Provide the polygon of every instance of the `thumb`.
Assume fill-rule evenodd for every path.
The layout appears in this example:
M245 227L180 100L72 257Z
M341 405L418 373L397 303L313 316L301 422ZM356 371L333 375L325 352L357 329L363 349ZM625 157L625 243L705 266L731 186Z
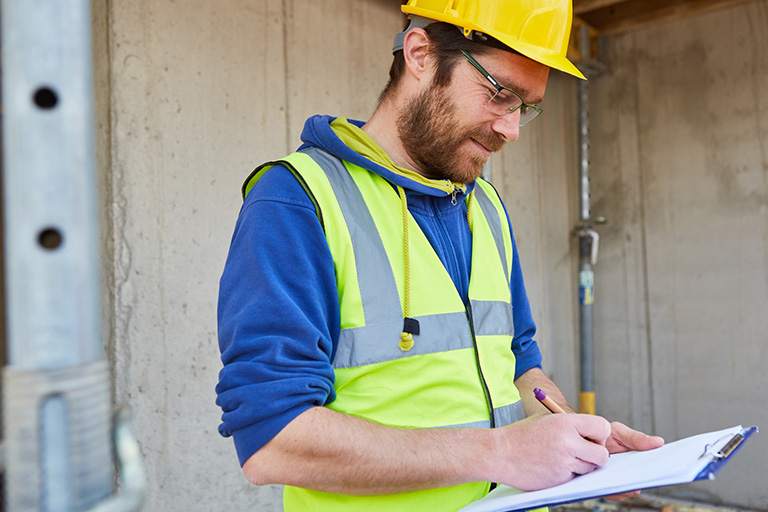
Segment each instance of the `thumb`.
M664 443L664 439L658 436L650 436L642 432L633 429L619 422L613 422L611 425L611 435L606 445L610 453L618 453L633 450L642 451L649 450L661 447Z

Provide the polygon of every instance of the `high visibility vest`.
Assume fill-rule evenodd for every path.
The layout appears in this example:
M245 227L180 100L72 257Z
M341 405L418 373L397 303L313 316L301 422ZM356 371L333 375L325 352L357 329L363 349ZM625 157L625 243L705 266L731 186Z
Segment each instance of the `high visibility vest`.
M257 168L244 185L244 196L269 167L282 164L292 172L313 200L335 264L340 310L341 329L334 359L336 399L327 408L395 427L418 428L461 427L493 428L507 425L525 417L522 403L514 383L515 358L511 349L514 327L509 283L512 264L512 237L502 204L493 186L478 178L471 207L472 257L468 304L464 303L444 266L414 219L407 212L410 280L410 316L419 322L419 334L413 336L413 347L405 351L399 347L404 321L403 307L405 280L403 212L398 191L383 177L313 147ZM456 510L488 493L490 483L478 482L442 488L382 496L352 496L319 492L286 486L284 492L285 511L371 512Z

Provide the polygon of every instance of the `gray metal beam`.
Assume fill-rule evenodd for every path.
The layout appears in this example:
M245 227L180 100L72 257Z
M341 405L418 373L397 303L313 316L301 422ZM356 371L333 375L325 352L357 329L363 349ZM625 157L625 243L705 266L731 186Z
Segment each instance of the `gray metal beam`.
M2 0L3 97L5 253L8 359L3 375L6 490L4 503L6 511L86 511L112 495L113 473L108 370L100 337L99 259L94 144L90 5L88 0Z

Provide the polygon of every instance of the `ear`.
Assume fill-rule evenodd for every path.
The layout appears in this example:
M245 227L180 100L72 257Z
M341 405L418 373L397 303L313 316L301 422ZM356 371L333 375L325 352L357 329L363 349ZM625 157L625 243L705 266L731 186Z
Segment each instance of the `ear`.
M421 28L413 28L404 36L403 45L403 54L406 68L417 80L421 80L426 76L431 75L431 63L432 57L429 51L430 47L430 41L425 31Z

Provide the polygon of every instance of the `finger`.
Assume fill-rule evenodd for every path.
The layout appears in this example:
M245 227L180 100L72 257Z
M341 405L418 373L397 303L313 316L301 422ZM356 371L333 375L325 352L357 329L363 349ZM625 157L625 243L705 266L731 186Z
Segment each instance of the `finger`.
M615 453L633 450L638 450L643 451L658 448L664 444L663 438L656 436L650 436L642 432L633 429L619 422L613 422L611 425L611 440L607 445L610 452Z
M596 467L605 464L609 458L609 451L603 446L593 442L586 441L580 443L577 448L577 453L575 454L575 458L587 463L594 465Z
M575 475L582 475L590 473L594 471L598 466L592 463L588 462L578 459L574 459L571 465L571 472Z
M576 429L580 436L600 445L604 445L606 441L612 433L611 425L608 421L601 417L592 415L579 414L577 415L568 415L573 418Z

